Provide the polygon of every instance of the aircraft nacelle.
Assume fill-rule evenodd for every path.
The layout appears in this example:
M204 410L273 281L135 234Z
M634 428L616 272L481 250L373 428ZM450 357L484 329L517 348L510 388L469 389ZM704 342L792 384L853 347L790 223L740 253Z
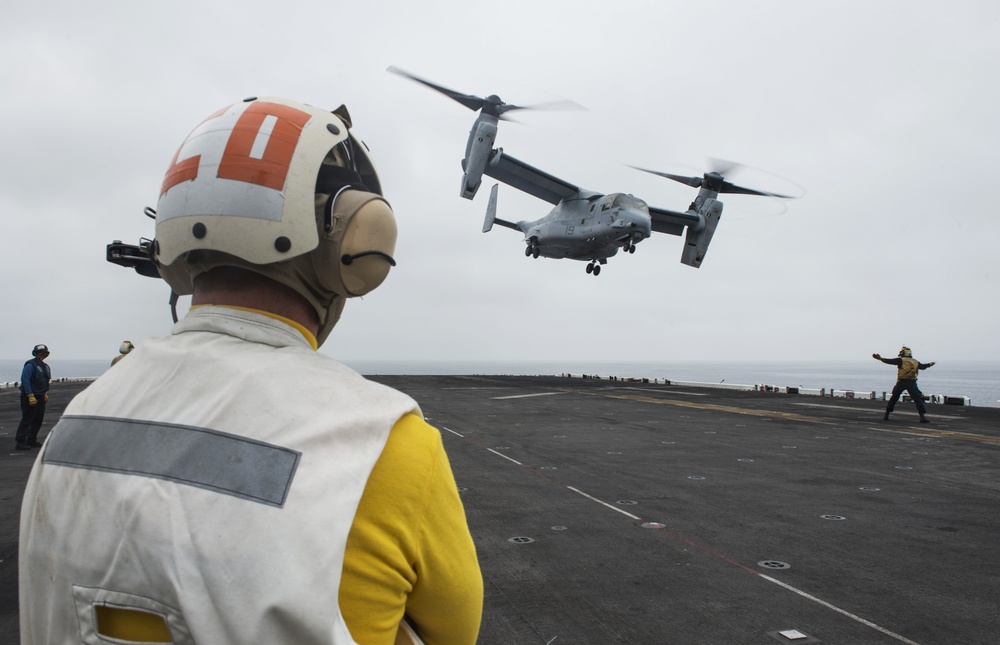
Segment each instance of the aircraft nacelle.
M490 159L497 133L497 118L487 114L481 114L476 120L470 132L462 165L464 170L460 192L461 197L472 200L475 196L481 184L482 176Z
M698 206L698 212L688 211L689 213L696 214L699 218L699 223L688 227L685 239L685 245L682 252L681 262L692 267L699 268L703 260L722 214L723 203L712 198L705 198Z

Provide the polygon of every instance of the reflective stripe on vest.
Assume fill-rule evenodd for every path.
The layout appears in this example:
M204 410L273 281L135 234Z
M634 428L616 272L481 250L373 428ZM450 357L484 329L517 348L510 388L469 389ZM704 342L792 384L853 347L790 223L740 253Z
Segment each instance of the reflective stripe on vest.
M278 507L283 506L299 460L300 452L222 432L189 426L93 416L64 416L54 429L43 457L45 463L166 479Z

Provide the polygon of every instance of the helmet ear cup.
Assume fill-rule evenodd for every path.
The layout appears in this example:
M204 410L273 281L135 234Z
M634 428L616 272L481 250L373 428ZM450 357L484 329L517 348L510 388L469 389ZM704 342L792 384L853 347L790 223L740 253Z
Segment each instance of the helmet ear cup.
M325 208L324 225L320 253L314 254L318 261L317 271L327 289L347 297L363 296L380 286L395 263L393 256L397 235L397 227L392 209L380 195L366 191L347 188L328 198Z

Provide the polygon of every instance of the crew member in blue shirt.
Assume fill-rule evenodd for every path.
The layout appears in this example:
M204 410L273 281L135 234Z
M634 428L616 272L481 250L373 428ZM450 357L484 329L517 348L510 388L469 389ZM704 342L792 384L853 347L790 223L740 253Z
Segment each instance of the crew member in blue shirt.
M29 450L43 445L36 439L43 422L51 376L50 367L44 362L50 353L46 345L40 344L34 347L32 352L33 358L25 363L21 375L20 394L20 402L22 417L16 432L16 450Z

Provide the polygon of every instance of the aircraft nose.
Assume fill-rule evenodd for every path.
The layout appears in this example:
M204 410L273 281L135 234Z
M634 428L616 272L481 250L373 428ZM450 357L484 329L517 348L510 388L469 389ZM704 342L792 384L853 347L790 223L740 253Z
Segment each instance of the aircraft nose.
M637 209L627 208L623 208L618 211L611 226L616 229L626 229L634 236L638 235L645 239L651 236L651 221L650 217L647 213Z
M651 220L648 214L635 210L630 209L624 213L629 228L636 229L646 237L651 236Z

